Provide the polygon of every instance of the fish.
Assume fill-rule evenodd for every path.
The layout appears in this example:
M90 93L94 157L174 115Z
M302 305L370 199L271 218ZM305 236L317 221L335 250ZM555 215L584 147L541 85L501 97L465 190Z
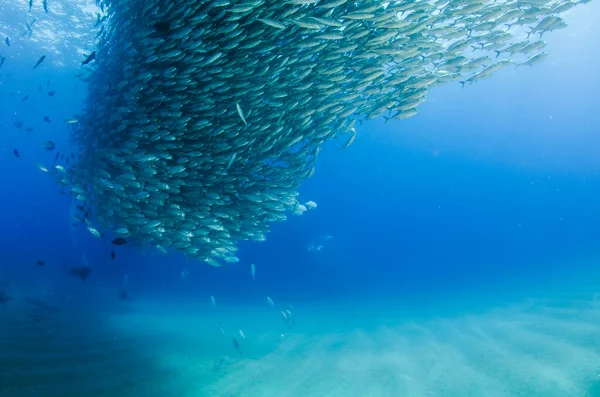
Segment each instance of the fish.
M18 150L17 149L13 149L13 155L18 158L20 157L20 154Z
M216 305L216 301L214 297L214 296L211 295L210 298L211 304L214 308Z
M45 262L41 260L37 260L36 263L38 266L43 267L45 266Z
M88 24L97 27L94 54L111 54L92 59L94 68L81 68L79 78L87 83L86 97L82 112L66 120L68 139L76 148L76 156L66 156L64 171L47 172L65 192L88 208L94 206L94 224L107 230L123 229L127 232L114 234L164 251L173 250L197 262L217 268L239 261L239 244L243 241L265 241L273 225L316 208L315 201L299 202L298 187L316 173L318 156L325 143L338 139L342 149L360 143L358 126L366 120L381 119L388 123L400 123L416 115L432 89L453 82L468 86L489 78L508 65L535 64L546 45L539 37L566 26L561 16L574 6L521 0L492 2L390 2L330 0L244 1L219 0L195 3L190 0L171 2L164 9L149 3L142 10L129 0L111 0L110 7L99 1L101 12ZM323 241L311 245L313 251L323 250Z
M243 340L247 339L246 338L244 333L242 329L239 329L238 332L240 336L242 339Z
M111 259L114 260L115 258L115 253L113 249L110 254Z
M269 297L267 295L266 299L269 306L273 308L275 307L273 300Z
M43 144L44 148L46 151L50 151L54 150L56 146L54 142L52 141L45 141Z
M123 288L120 288L119 291L119 299L123 301L132 302L133 300L131 297L131 296L127 290Z
M235 350L241 355L242 353L239 342L238 341L234 336L232 339L232 343Z
M72 267L64 266L64 270L69 274L79 278L83 281L86 281L92 271L92 268L88 266L84 266Z
M0 291L0 305L4 305L10 301L13 300L5 291L1 290Z
M88 55L84 61L82 61L81 66L86 65L93 61L94 60L96 56L96 52L94 51Z
M11 46L11 42L9 37L8 36L5 38L5 42L6 46L10 47Z
M25 296L24 301L36 307L44 310L48 312L55 313L61 312L61 308L58 306L49 303L42 300L38 298L32 297L26 297Z
M48 97L49 96L53 96L55 95L55 91L51 91L53 90L47 92Z
M255 265L253 264L251 264L251 272L252 280L255 280Z
M51 119L47 116L43 116L43 121L49 123L51 123Z
M127 242L127 240L121 237L118 237L114 239L110 242L114 245L120 246L126 244Z
M36 68L41 64L43 63L46 58L46 55L42 55L38 60L34 66L33 68L35 69Z
M246 126L248 124L244 115L244 113L239 103L236 103L236 109L239 116Z

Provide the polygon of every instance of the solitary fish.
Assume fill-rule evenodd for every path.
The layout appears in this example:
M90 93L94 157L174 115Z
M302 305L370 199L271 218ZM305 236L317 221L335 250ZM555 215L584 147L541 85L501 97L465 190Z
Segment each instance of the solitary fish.
M40 57L34 67L35 68L36 68L46 59L46 55L44 55Z
M13 152L14 156L18 158L20 157L20 154L18 150L16 149L14 149Z
M251 275L253 280L255 280L255 265L253 264L251 264Z
M112 240L112 242L113 245L119 246L123 245L127 243L127 240L123 238L119 237Z
M244 341L245 339L245 335L243 331L241 330L243 329L239 329L238 331L240 336Z
M215 307L216 305L216 301L214 297L214 296L211 295L210 298L212 306Z
M239 354L242 354L238 340L234 337L233 336L232 341L233 345L236 350Z
M267 296L266 300L270 307L275 307L273 300L269 297Z
M96 53L94 50L83 62L82 60L82 66L88 64L95 59Z
M9 37L6 37L5 41L6 45L10 47L11 43Z
M36 263L38 266L43 267L45 266L45 262L41 260L37 260Z
M84 281L88 278L92 270L92 268L88 266L83 266L79 267L65 267L64 270L68 273L79 278Z
M114 250L112 250L110 255L112 260L114 260L115 256L115 254Z

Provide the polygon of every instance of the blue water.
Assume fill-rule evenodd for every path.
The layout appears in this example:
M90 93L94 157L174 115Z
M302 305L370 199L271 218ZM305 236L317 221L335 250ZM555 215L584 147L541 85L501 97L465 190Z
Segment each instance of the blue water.
M274 226L263 243L240 243L239 263L220 270L186 259L174 251L165 256L152 249L133 244L113 248L108 240L97 240L84 228L71 227L72 198L63 194L51 178L37 170L35 163L51 164L55 153L45 151L39 142L52 139L61 153L68 145L68 134L62 120L80 111L85 97L85 85L73 76L78 71L54 65L33 71L41 44L14 44L0 74L0 201L1 236L0 287L23 295L65 294L91 312L102 306L109 312L146 312L155 304L166 312L198 301L198 311L209 310L209 295L217 297L218 306L264 308L266 296L304 308L304 317L335 304L362 313L378 306L382 312L400 311L411 320L475 314L536 299L570 296L591 300L600 289L600 108L597 39L600 35L600 3L596 2L572 10L569 28L547 35L549 58L533 67L503 69L491 79L461 88L459 84L440 87L432 91L417 116L400 122L377 120L360 125L356 143L340 151L341 142L331 141L320 154L316 174L301 186L300 198L317 202L318 208ZM94 270L85 284L60 270L63 262L73 266L88 263ZM134 303L119 302L117 293L126 274ZM2 5L1 22L16 11ZM250 266L256 264L256 281L251 281ZM18 119L26 123L21 131L12 124ZM334 312L318 314L319 318L336 317ZM46 96L46 82L56 95ZM19 149L21 158L13 157L12 149ZM183 268L190 272L184 280L180 275ZM43 260L48 266L38 267L35 260ZM51 124L43 122L43 115L51 116ZM319 251L309 250L310 245L324 247ZM172 390L165 395L185 395ZM115 260L108 255L115 248ZM232 349L228 341L221 348Z

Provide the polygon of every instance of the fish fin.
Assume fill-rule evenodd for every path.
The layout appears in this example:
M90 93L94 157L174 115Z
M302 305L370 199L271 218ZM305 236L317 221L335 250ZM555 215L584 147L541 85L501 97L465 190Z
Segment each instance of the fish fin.
M501 52L502 51L496 50L494 50L492 51L496 52L497 56L496 54L496 58L500 56Z

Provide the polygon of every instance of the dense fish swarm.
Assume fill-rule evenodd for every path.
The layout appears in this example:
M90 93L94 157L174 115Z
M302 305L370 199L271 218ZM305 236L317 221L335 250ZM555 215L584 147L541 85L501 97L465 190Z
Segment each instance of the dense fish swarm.
M73 165L59 172L62 184L70 185L75 198L94 210L95 222L120 237L129 237L159 247L172 247L215 266L236 261L236 243L240 240L264 240L271 223L286 220L286 213L301 213L296 191L302 181L314 174L314 162L324 141L345 135L343 147L354 142L356 121L382 116L399 120L414 115L432 87L456 80L465 85L490 77L495 71L512 64L530 65L545 58L543 33L567 26L559 15L577 4L569 1L524 0L492 1L480 0L358 1L336 0L107 0L101 4L107 15L98 43L86 111L71 136L81 151ZM88 229L99 238L100 233L88 222Z

